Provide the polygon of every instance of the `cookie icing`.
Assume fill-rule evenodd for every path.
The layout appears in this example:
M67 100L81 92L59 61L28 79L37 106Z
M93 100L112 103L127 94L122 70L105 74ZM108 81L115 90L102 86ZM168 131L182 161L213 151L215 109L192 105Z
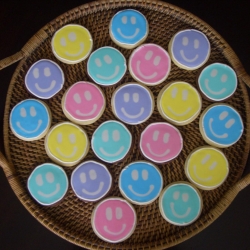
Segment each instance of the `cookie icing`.
M88 201L96 201L104 197L109 191L111 187L112 181L112 177L105 165L102 164L95 161L87 161L80 164L73 172L71 176L71 186L77 197L83 200Z
M45 163L38 166L33 170L28 179L27 186L30 193L35 200L40 204L46 206L52 205L62 200L66 193L68 189L68 179L66 174L64 170L60 167L54 164L50 163Z
M122 121L128 124L132 124L133 125L142 123L146 121L151 115L153 111L154 107L154 102L152 98L152 94L150 90L143 86L139 84L135 83L128 83L130 84L125 84L118 88L114 93L112 99L113 110L116 116Z
M119 188L123 196L131 202L135 204L141 205L148 204L154 201L159 195L162 189L163 185L163 179L160 170L152 164L148 162L142 161L139 161L131 163L122 170L119 177Z
M51 124L50 111L47 105L41 101L33 99L29 99L22 101L15 106L12 110L10 116L10 127L15 136L21 139L28 141L37 140L44 136L46 132L49 128Z
M201 91L206 97L213 101L221 101L226 99L232 96L234 93L237 87L237 77L235 72L232 68L227 65L220 63L213 63L204 68L200 74L198 80L198 84Z
M179 155L182 149L183 145L183 140L181 134L177 128L172 125L167 123L163 123L159 122L160 123L152 123L145 128L141 135L140 140L140 148L143 155L150 160L159 163L163 163L169 161L173 159Z
M47 59L41 59L33 64L29 69L25 77L25 85L29 92L33 95L39 98L44 99L48 99L52 97L59 92L62 88L64 84L65 79L64 78L64 74L62 70L59 65L52 61Z

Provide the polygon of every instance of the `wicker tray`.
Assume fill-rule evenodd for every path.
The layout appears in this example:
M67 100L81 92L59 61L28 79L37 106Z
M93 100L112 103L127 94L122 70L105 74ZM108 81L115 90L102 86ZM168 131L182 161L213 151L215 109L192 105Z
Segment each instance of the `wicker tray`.
M191 14L172 5L161 2L151 1L146 3L142 0L133 1L119 0L106 0L83 5L62 15L44 27L31 38L21 51L10 57L0 61L0 69L1 69L21 59L10 83L5 109L4 124L4 139L6 156L8 160L0 153L0 163L12 188L21 202L34 217L53 232L73 243L86 248L99 249L111 248L124 249L145 249L154 248L163 249L179 243L198 233L215 220L227 207L239 192L250 183L250 174L240 180L245 166L250 144L249 102L245 84L250 85L250 78L245 72L237 57L229 46L210 26ZM56 61L62 68L66 77L66 82L62 91L47 102L52 111L53 124L67 120L60 107L61 98L66 89L76 81L89 79L86 73L86 61L75 65L67 65L60 62L53 56L50 45L51 39L55 31L64 25L70 23L81 24L90 30L94 41L94 50L105 45L110 45L120 50L128 60L131 50L120 49L111 40L108 33L108 27L111 17L118 11L125 8L133 8L142 12L149 21L150 31L146 42L152 42L166 48L172 35L181 29L190 28L195 28L205 33L210 41L212 48L211 55L208 63L219 62L231 65L236 71L238 78L238 88L233 98L228 103L235 107L240 113L244 122L245 130L241 139L233 146L223 150L230 163L230 173L226 182L220 187L212 191L201 191L204 202L203 212L196 222L186 227L179 227L169 224L161 217L158 207L158 200L147 206L134 206L138 216L138 223L134 234L126 241L116 244L110 244L98 239L91 228L90 217L95 203L85 203L79 200L70 189L66 197L57 207L43 207L36 203L29 194L26 187L27 178L36 165L50 161L45 152L43 139L33 142L27 142L17 139L10 130L8 120L11 109L22 100L32 97L24 87L24 76L31 65L36 61L42 58L47 58ZM190 124L179 128L183 136L184 146L182 153L174 160L161 166L164 179L164 186L174 181L187 180L184 171L184 162L189 153L198 146L205 145L198 128L198 118ZM143 124L134 126L127 126L133 135L135 143L130 154L120 164L107 164L110 170L114 175L114 185L110 195L121 196L118 187L118 177L122 168L132 161L144 159L138 149L138 141L141 131L151 122L163 121L156 109L151 118ZM172 70L166 82L150 88L156 97L161 88L167 83L174 80L183 80L195 85L197 71L188 72L172 65ZM95 123L84 127L90 137L94 130L103 122L109 119L115 119L109 101L107 107L102 117ZM108 100L110 100L115 87L102 88ZM119 85L133 80L128 72ZM97 159L91 149L85 159ZM74 169L64 167L69 177ZM203 111L210 103L203 99Z

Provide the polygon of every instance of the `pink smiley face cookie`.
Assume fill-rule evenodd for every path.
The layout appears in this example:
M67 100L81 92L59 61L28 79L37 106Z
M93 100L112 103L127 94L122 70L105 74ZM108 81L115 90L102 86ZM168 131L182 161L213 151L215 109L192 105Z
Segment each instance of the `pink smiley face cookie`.
M134 50L130 57L129 62L129 70L133 78L141 83L151 86L156 85L161 83L168 77L171 67L171 60L168 52L158 45L154 44L144 44Z
M157 163L163 163L171 160L178 156L181 151L183 147L183 140L181 134L177 128L170 124L162 122L163 123L153 123L147 126L144 130L141 135L140 142L140 147L141 151L146 158Z
M62 99L62 108L65 115L71 121L81 125L85 125L93 123L100 118L104 111L106 103L103 92L102 93L101 89L94 84L89 82L77 82L68 89L65 93Z
M105 241L113 243L117 243L123 241L131 236L134 231L136 226L137 218L136 213L132 205L125 200L118 197L111 197L113 198L108 198L100 202L95 208L92 213L91 223L94 231L96 235Z

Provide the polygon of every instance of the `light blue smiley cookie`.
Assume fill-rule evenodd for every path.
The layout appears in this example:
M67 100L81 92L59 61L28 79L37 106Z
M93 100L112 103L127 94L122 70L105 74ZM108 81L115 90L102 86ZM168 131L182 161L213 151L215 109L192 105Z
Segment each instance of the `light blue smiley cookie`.
M123 10L115 14L111 21L109 29L109 32L112 40L118 45L124 48L128 48L129 49L134 48L143 42L147 38L148 32L148 24L147 20L143 14L138 11L131 9L126 9L128 10Z
M17 104L12 110L10 116L10 127L15 136L23 140L30 141L37 140L43 137L47 132L50 127L51 123L50 112L49 108L44 102L33 99L27 99Z
M66 174L64 170L60 167L54 164L50 163L47 163L40 165L34 169L30 176L29 175L27 186L30 193L35 200L42 205L48 206L56 203L60 201L65 195L68 189L68 179Z
M87 65L87 70L89 75L93 80L95 82L98 84L105 86L109 86L118 83L122 78L127 70L126 61L125 57L117 49L110 47L102 47L93 52L90 56Z
M239 113L235 109L230 106L226 104L220 104L216 105L210 105L202 114L200 120L200 130L202 135L204 139L208 144L222 148L231 146L239 140L242 135L244 128L243 122Z
M119 187L121 192L123 196L135 204L142 205L148 204L154 201L159 195L162 189L163 185L163 179L160 170L152 164L148 162L142 161L137 161L139 162L134 162L125 167L121 172L119 178Z
M97 157L106 162L112 163L120 160L124 158L128 152L131 146L132 138L131 134L127 128L121 123L116 121L111 120L101 124L95 131L92 137L91 145L93 150Z
M176 182L169 185L163 190L160 196L159 201L159 206L161 214L165 220L172 224L180 226L185 226L190 224L194 222L199 216L202 210L202 198L198 190L188 183L184 182L180 183Z
M213 101L221 101L226 99L233 95L237 87L237 78L236 74L232 68L227 65L220 63L214 63L204 68L200 74L198 80L198 84L201 91L207 98Z

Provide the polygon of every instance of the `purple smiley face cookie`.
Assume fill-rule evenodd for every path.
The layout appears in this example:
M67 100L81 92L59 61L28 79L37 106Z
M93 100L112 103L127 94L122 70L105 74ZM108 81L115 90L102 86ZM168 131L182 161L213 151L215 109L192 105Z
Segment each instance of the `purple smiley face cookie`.
M112 177L107 168L103 164L93 161L87 161L80 164L73 172L71 178L71 185L73 190L77 196L79 198L86 201L96 201L100 199L106 195L109 191L111 187L112 181Z
M62 70L59 65L52 61L47 59L42 59L33 64L28 71L25 78L25 83L26 87L30 93L39 98L44 99L48 99L52 97L56 94L62 89L64 82L64 74Z

